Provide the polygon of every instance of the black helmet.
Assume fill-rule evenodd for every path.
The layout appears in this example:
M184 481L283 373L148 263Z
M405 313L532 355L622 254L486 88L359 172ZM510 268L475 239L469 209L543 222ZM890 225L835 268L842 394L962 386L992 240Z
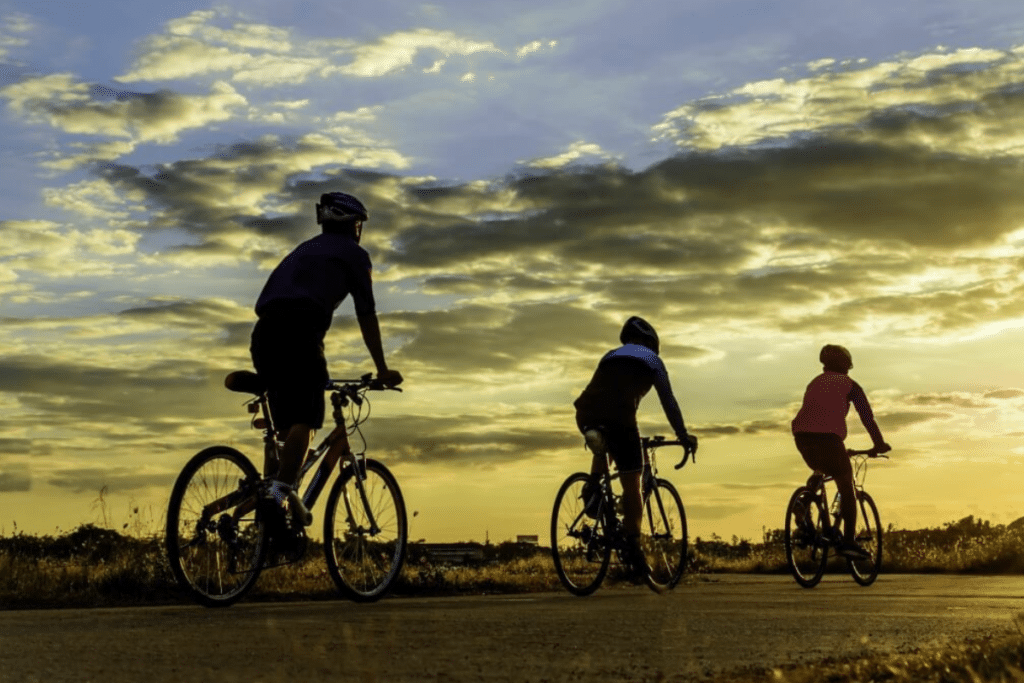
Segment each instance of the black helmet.
M327 222L347 222L357 220L364 221L368 220L367 210L361 202L353 196L342 192L332 192L321 195L320 203L316 205L316 216L318 225Z
M624 344L634 341L638 341L652 349L655 353L659 353L659 339L657 334L653 327L645 320L637 316L632 316L625 323L620 334L620 342Z

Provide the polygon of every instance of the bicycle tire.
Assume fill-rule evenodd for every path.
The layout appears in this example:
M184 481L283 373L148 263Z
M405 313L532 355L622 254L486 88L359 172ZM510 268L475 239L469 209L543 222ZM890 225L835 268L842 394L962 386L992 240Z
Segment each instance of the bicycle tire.
M254 586L265 563L268 547L264 525L258 513L254 510L233 521L227 511L253 499L243 488L259 480L259 474L250 460L237 450L224 446L212 446L201 451L190 459L177 478L169 500L166 526L165 547L172 572L180 585L199 603L209 607L227 607L240 599ZM227 506L211 514L206 509L218 500ZM231 493L237 495L233 505Z
M687 556L687 527L684 507L680 495L672 483L664 479L656 479L656 485L646 497L642 522L641 545L650 571L645 578L645 583L654 591L660 593L675 587L684 573Z
M863 491L857 491L857 498L860 512L858 516L856 538L857 542L869 552L871 556L864 560L847 559L848 567L854 580L862 586L869 586L876 580L881 566L882 558L882 531L879 514L874 502L870 495Z
M366 477L363 483L376 531L370 525L370 516L356 485L356 480L351 465L347 465L341 472L328 497L324 523L324 549L329 572L341 593L355 602L375 602L388 592L399 575L404 562L407 547L408 527L404 500L396 479L383 463L368 458L365 462Z
M812 588L819 583L826 569L829 547L823 536L823 519L826 512L822 506L819 495L811 500L813 492L803 485L794 491L787 507L784 532L784 539L787 562L791 573L799 585L805 588ZM805 524L802 528L799 523L800 510L804 511Z
M582 493L583 487L592 477L588 474L579 472L569 476L564 482L556 495L551 519L551 545L553 562L560 581L569 592L580 597L592 594L600 586L608 571L612 549L607 537L604 522L605 515L599 510L595 520L585 514Z

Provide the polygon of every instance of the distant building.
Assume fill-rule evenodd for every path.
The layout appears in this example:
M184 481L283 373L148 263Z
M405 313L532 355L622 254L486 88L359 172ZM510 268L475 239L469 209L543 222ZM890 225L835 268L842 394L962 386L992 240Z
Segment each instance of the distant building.
M517 535L517 543L522 544L526 544L535 546L539 545L539 539L538 535Z
M418 546L423 551L424 555L429 562L439 564L465 564L479 562L483 562L485 558L483 546L478 543L425 543Z

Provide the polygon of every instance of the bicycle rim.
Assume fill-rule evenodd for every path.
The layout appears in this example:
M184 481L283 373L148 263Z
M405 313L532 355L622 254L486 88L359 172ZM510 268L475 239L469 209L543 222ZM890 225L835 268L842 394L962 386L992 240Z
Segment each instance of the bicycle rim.
M371 602L380 599L391 587L401 570L405 555L407 542L407 520L403 497L396 480L383 463L367 459L363 484L366 505L357 485L357 480L349 466L344 469L330 492L325 515L324 546L327 564L331 575L339 589L347 597L358 602Z
M823 537L823 517L825 513L819 501L810 499L812 493L807 487L799 487L792 495L787 508L784 534L787 563L794 578L798 584L806 588L814 587L824 575L828 557L828 546ZM802 517L804 524L799 524Z
M657 486L653 489L645 502L641 535L641 543L650 571L645 581L651 589L660 592L673 588L679 581L685 569L687 550L687 530L685 514L681 498L673 485L666 480L658 479Z
M608 570L611 554L611 548L607 540L600 510L595 520L584 513L583 488L591 476L581 472L568 477L556 495L551 522L551 544L553 561L557 575L568 591L578 596L590 595L600 586Z
M256 494L254 484L260 480L256 468L244 455L232 448L217 446L202 450L185 465L174 486L169 502L165 542L169 563L178 582L200 603L213 608L232 605L254 586L266 558L267 546L263 525L253 508Z
M878 511L870 495L863 491L858 491L857 496L859 511L857 522L856 541L869 552L869 558L862 560L847 559L848 567L854 580L862 586L867 586L873 583L877 577L881 566L882 558L882 531Z

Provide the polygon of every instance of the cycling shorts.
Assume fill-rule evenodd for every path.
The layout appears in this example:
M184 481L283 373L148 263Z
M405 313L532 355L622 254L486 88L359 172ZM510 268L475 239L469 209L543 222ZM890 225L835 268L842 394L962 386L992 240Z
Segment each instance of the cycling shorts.
M643 453L638 426L636 422L628 423L618 423L605 420L598 424L577 412L576 419L578 427L581 433L585 433L588 429L596 429L601 432L605 439L608 450L617 469L621 473L641 472L643 468Z
M285 434L294 424L308 424L313 430L323 427L325 408L324 391L329 378L323 345L324 329L315 322L319 319L299 307L290 307L264 312L253 330L250 349L254 366L257 373L267 385L271 415L278 433Z
M839 435L832 433L796 432L794 437L797 448L808 466L812 469L832 477L838 482L852 479L853 474L850 458L847 454L844 441Z

